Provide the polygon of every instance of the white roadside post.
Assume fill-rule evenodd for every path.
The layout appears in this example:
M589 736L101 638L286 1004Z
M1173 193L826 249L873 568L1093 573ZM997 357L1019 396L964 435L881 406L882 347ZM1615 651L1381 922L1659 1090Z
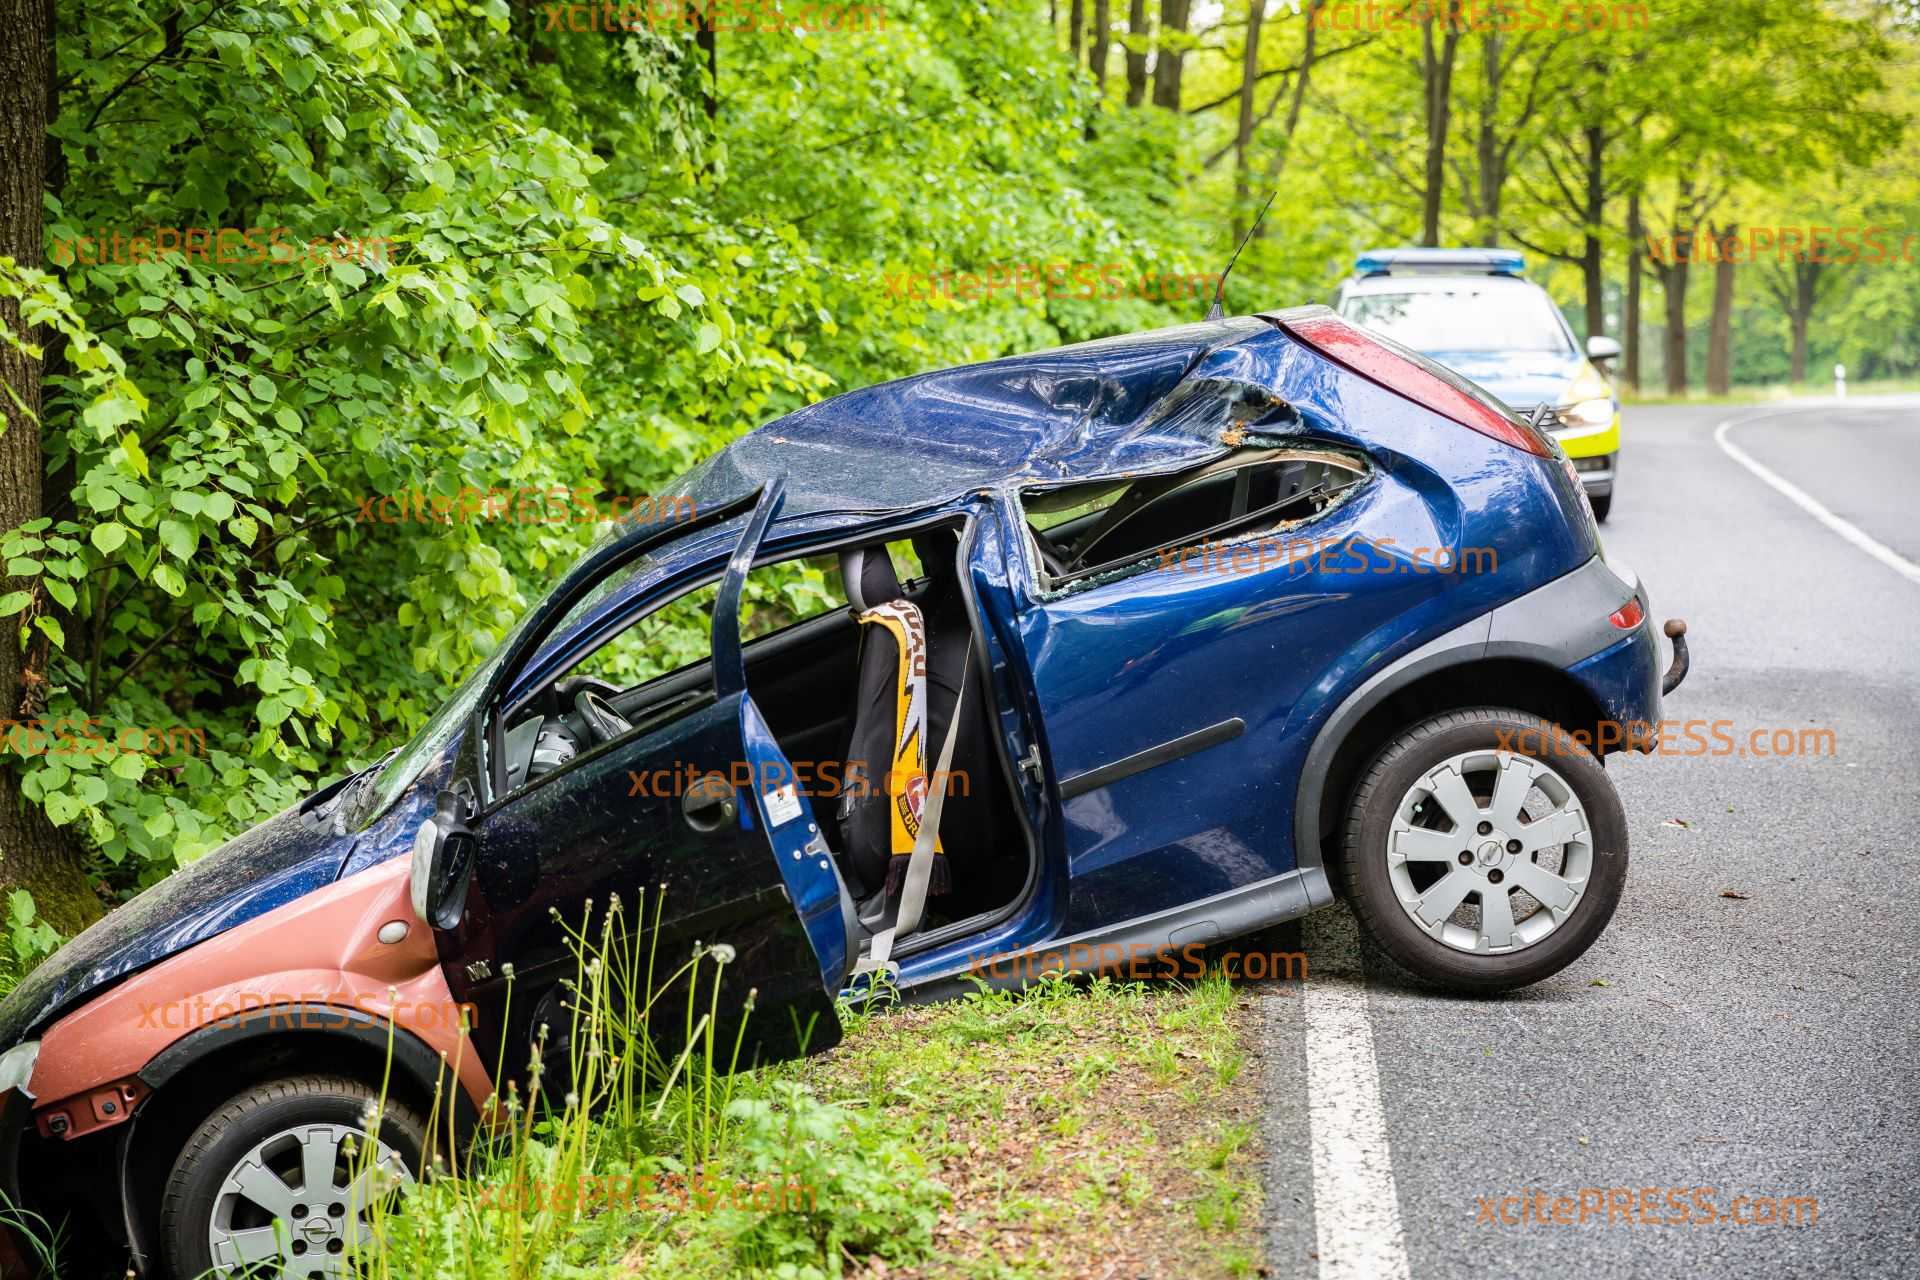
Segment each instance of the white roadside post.
M1844 399L1846 394L1845 373L1845 364L1836 363L1834 367L1835 394L1837 398Z

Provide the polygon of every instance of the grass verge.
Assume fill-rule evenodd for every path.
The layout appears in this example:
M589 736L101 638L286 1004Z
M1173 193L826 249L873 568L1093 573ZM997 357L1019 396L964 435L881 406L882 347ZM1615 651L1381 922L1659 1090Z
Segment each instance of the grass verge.
M1250 998L1216 973L1191 984L1043 981L1018 995L981 991L959 1003L895 1010L873 1017L853 1016L841 1050L783 1070L852 1112L885 1117L892 1132L905 1132L951 1195L934 1228L931 1252L915 1264L851 1272L892 1277L1240 1277L1260 1271L1257 1082L1246 1068L1255 1012Z

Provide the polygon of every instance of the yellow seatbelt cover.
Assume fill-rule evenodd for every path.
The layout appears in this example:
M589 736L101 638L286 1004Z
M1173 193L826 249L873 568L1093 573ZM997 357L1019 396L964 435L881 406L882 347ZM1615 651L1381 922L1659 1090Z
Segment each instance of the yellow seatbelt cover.
M884 785L890 797L890 852L895 857L910 855L919 833L927 785L925 761L928 691L925 634L922 616L917 606L904 600L888 601L858 615L860 624L884 627L895 639L898 662L893 760ZM942 853L937 837L933 848Z

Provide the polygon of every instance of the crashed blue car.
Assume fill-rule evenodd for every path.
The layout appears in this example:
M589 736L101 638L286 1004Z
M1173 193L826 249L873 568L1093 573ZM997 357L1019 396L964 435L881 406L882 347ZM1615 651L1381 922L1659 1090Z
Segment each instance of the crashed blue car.
M1417 981L1482 994L1538 982L1581 956L1608 924L1627 875L1627 823L1602 759L1632 744L1686 668L1682 626L1666 676L1645 588L1603 550L1578 476L1555 443L1456 375L1319 307L1191 325L911 377L808 406L739 440L682 479L685 520L612 530L566 575L410 743L376 766L328 787L140 896L55 955L0 1006L0 1190L43 1216L82 1215L76 1237L142 1269L185 1276L267 1263L304 1276L354 1233L326 1171L393 1057L380 1159L417 1170L424 1115L445 1062L460 1061L454 1098L464 1132L546 1023L557 1029L582 905L657 893L644 925L664 952L716 941L730 953L716 1016L737 1022L754 990L749 1052L762 1061L833 1046L837 993L887 987L930 998L1062 969L1157 976L1220 943L1346 898L1386 959ZM757 578L825 584L787 610L746 610ZM663 623L693 616L709 630L697 652L662 651ZM470 1017L472 1044L456 1056L450 1007ZM301 1222L288 1254L274 1218Z

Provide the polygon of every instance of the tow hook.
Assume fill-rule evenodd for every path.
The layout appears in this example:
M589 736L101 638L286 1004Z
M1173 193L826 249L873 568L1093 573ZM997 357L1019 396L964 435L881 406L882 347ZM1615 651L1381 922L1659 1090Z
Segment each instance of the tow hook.
M1662 680L1662 696L1668 694L1678 687L1688 674L1690 665L1689 653L1686 638L1687 625L1683 619L1674 618L1667 621L1663 627L1664 634L1671 640L1673 654L1672 663Z

